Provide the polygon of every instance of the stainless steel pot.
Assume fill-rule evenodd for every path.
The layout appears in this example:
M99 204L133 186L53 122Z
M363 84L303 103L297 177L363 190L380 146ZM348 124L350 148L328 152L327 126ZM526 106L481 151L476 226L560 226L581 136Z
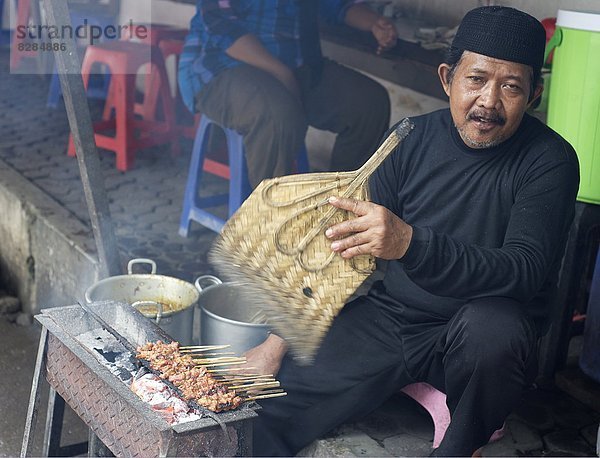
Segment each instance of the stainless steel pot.
M195 308L200 294L193 284L177 278L161 275L156 275L156 263L149 259L138 258L130 260L127 267L128 274L110 277L99 281L87 289L85 293L85 301L90 302L105 300L112 300L126 302L137 308L146 317L155 320L158 325L173 338L183 345L191 345ZM137 264L151 264L151 274L133 274L133 266Z
M251 323L255 311L248 307L240 289L232 284L225 283L213 276L203 276L196 279L195 286L200 292L198 303L200 310L200 341L202 345L223 344L231 344L231 350L237 354L241 354L247 350L263 342L268 336L269 327L265 324ZM203 284L211 285L204 288Z

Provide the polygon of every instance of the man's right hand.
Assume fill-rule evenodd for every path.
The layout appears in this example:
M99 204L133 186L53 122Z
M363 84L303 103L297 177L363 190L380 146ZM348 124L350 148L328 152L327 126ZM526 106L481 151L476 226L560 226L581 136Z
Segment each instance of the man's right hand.
M371 31L378 43L377 55L385 51L390 49L396 45L398 37L394 23L389 18L381 16L372 26Z
M257 373L263 375L269 375L276 376L281 366L282 359L287 351L287 346L286 341L274 334L270 334L266 340L261 344L249 350L242 355L246 357L247 362L247 366L252 368L248 372Z

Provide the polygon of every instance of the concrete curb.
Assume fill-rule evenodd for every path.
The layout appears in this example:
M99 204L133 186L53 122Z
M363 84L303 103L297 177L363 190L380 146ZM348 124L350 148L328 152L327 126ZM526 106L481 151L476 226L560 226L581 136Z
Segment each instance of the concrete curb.
M0 272L7 283L7 287L15 292L23 305L23 312L34 314L44 307L61 306L81 300L86 287L98 280L98 267L91 229L40 189L0 159L0 206L3 210L3 214L0 218Z

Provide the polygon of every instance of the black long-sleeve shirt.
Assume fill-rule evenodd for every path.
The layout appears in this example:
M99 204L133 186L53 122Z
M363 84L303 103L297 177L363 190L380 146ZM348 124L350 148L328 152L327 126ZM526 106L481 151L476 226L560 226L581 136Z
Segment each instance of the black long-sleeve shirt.
M541 333L546 329L549 312L549 295L557 281L558 271L570 225L574 215L574 205L579 182L578 161L573 148L555 132L533 117L526 114L516 133L500 145L485 149L473 149L464 145L453 123L448 109L411 119L416 127L377 170L370 180L371 199L389 209L413 227L413 237L407 252L402 259L389 262L382 286L378 284L371 293L403 321L416 324L449 319L465 302L482 297L506 297L521 302Z

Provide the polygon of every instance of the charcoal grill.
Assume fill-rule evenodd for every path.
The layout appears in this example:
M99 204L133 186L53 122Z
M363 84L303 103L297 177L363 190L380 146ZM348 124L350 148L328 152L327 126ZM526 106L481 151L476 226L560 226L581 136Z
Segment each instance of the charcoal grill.
M26 427L21 456L27 456L35 427L38 377L44 376L51 386L90 428L115 456L147 457L152 456L242 456L251 454L252 418L256 416L257 405L247 404L235 410L216 414L219 422L209 417L183 423L171 425L139 398L85 346L76 337L102 327L93 317L77 305L43 310L36 318L43 326ZM148 341L171 340L163 331L132 308L118 302L109 301L87 304L133 346L138 346Z

